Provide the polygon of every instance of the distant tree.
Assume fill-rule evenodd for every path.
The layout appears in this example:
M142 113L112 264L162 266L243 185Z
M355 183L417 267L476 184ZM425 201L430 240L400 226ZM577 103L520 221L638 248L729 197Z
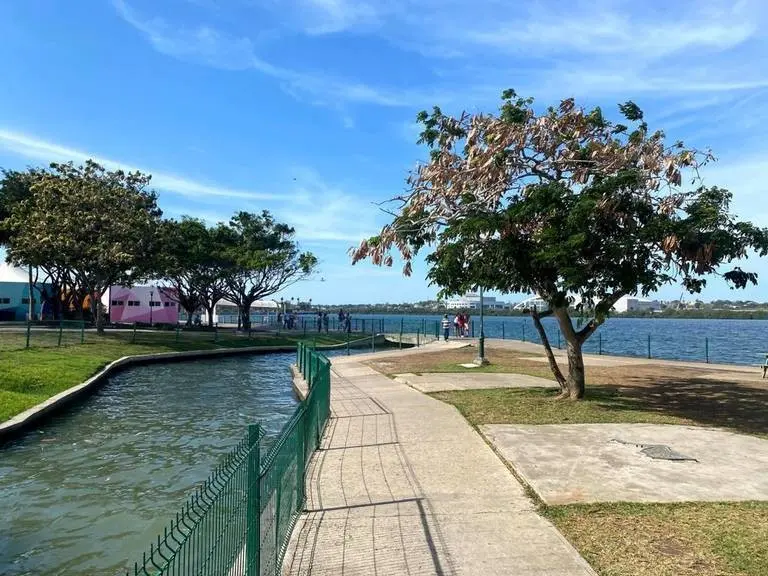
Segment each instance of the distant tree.
M429 146L429 162L412 172L407 193L395 199L398 203L393 221L353 251L353 263L369 257L375 264L392 265L391 249L396 249L405 262L404 273L410 275L413 256L426 246L435 246L427 258L430 281L442 287L441 295L457 294L478 287L506 292L536 292L550 305L546 313L531 312L563 398L582 398L586 380L581 346L604 321L619 297L640 293L646 295L671 282L680 281L689 292L700 292L709 274L719 273L720 266L745 256L749 248L764 256L768 250L768 231L735 219L728 211L732 194L722 188L701 186L697 169L711 159L711 154L684 147L681 142L666 145L663 132L650 132L640 109L631 101L618 107L627 124L609 122L598 108L583 110L569 98L539 114L534 110L531 99L520 98L512 91L505 91L499 115L466 113L454 118L437 109L417 116L423 127L420 142ZM562 375L539 317L553 313L567 344L568 372ZM757 275L734 266L720 275L735 288L756 282ZM585 324L575 325L570 308L574 303ZM682 186L687 173L692 177L691 187Z
M109 287L115 284L130 285L151 274L150 265L156 262L156 254L159 244L157 234L161 213L156 204L156 195L146 190L151 177L138 172L109 171L89 159L83 166L51 163L50 170L40 173L32 183L30 196L15 204L6 222L9 235L8 258L14 264L40 266L58 270L62 276L62 283L74 294L81 309L85 298L89 295L95 304ZM103 309L97 303L94 307L98 331L103 331Z
M36 168L30 168L25 171L0 170L1 177L0 182L0 246L7 246L12 240L9 219L13 209L18 204L31 196L32 183L43 174L43 170ZM48 302L55 317L59 317L61 306L61 284L62 276L60 269L43 261L35 254L28 262L17 263L27 267L30 299L29 304L28 316L31 320L34 315L34 292L37 291L41 302ZM45 289L42 285L50 285L50 289Z
M301 252L294 238L294 229L285 224L276 222L267 210L259 214L240 212L233 216L228 226L219 228L219 241L228 262L225 286L226 297L238 307L241 327L245 330L250 330L250 308L254 302L272 295L303 279L308 278L317 266L317 258L309 252Z
M202 220L186 217L179 220L165 220L162 225L162 249L159 254L158 272L161 277L162 289L173 295L187 315L187 326L191 325L195 312L202 307L207 311L209 325L213 324L214 309L217 302L224 297L224 271L227 263L222 256L222 247L217 244L217 229L208 227Z

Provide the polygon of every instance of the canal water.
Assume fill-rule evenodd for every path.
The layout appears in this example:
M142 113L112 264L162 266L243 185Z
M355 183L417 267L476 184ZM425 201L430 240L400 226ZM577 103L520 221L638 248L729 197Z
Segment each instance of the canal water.
M269 434L276 435L298 405L292 392L289 365L295 360L295 354L271 354L138 367L115 375L104 387L84 402L54 417L46 426L0 447L0 573L4 576L103 575L124 574L178 510L195 485L202 483L222 457L243 437L248 424L261 421Z

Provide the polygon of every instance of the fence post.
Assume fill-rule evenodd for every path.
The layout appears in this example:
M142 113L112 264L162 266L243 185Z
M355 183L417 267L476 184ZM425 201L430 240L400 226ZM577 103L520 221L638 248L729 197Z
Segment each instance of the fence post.
M63 329L63 319L60 319L59 327L58 340L57 346L59 347L61 346Z
M599 340L599 355L602 355L602 333L600 333L598 334Z
M260 464L260 448L259 433L260 425L253 424L248 427L248 440L249 444L247 478L247 514L246 535L247 539L246 546L246 576L258 576L260 572Z
M83 344L84 344L84 330L85 322L83 321L81 321L80 328L81 326L80 343Z
M709 348L708 337L705 337L705 353L706 363L709 363Z
M306 425L306 408L304 408L302 414L297 423L297 443L296 458L297 476L296 483L297 487L296 500L296 511L301 512L304 507L304 492L305 488L304 484L305 480L305 445L304 447L305 436L304 429Z
M505 324L506 323L502 322L502 338L504 341L505 337Z
M374 329L373 331L373 321L372 321L371 348L371 352L374 353L375 353L375 339L376 333Z
M651 336L649 332L647 339L647 356L649 360L651 357Z
M361 332L364 334L366 331L365 326L366 322L365 319L362 319L362 327Z
M522 341L524 342L526 341L525 332L525 321L524 319L522 326Z
M402 349L403 334L404 326L404 320L401 316L400 330L399 345L399 349Z
M471 333L471 337L474 338L474 320L471 320L470 323Z
M351 354L350 349L350 333L348 330L346 333L346 347L347 355L349 355Z
M26 332L26 343L25 347L28 348L30 347L31 325L31 321L29 320L27 321Z
M418 348L420 344L419 339L420 334L417 330L416 335L416 344L417 348Z
M137 325L134 321L133 327L132 338L131 342L134 343L135 343L136 337L136 329ZM58 339L61 340L61 337Z

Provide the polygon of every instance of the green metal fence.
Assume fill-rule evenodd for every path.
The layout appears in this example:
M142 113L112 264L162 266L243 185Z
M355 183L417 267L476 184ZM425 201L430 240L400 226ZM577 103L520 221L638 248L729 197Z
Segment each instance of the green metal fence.
M304 486L307 463L318 446L330 413L330 361L307 344L299 343L296 361L309 386L309 392L269 448L262 427L257 424L249 426L248 433L189 499L169 525L127 575L140 576L193 576L275 576L279 573L293 527L304 506L305 498Z

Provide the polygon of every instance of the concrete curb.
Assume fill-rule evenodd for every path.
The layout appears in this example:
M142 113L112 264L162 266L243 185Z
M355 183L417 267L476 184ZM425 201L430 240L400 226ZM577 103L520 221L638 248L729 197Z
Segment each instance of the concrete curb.
M308 393L308 388L307 384L298 368L294 363L290 367L292 378L292 385L294 393L299 401L303 401L306 397Z
M199 359L238 355L277 353L288 353L297 351L295 346L256 346L250 347L177 352L166 352L122 357L108 364L94 375L84 382L69 388L55 395L0 424L0 444L19 435L74 401L95 392L111 375L132 366L161 362L176 362ZM326 348L318 346L318 350Z

